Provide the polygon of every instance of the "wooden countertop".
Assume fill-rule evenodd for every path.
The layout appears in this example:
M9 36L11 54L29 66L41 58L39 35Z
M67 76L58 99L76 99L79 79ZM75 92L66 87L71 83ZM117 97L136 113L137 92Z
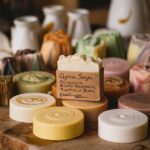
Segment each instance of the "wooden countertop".
M118 144L104 141L97 136L97 123L89 123L85 125L85 133L80 137L72 140L55 142L53 141L43 140L36 137L32 134L32 124L22 123L17 122L10 119L8 113L8 108L6 107L0 107L0 150L92 150L90 149L97 150L150 150L150 135L144 140L143 141L131 144Z

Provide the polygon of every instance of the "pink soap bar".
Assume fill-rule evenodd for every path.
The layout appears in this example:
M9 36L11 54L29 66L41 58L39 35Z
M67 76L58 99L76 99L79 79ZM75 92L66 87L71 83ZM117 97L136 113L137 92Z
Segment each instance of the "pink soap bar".
M134 65L130 70L130 83L133 89L133 91L137 92L150 93L150 66L144 65Z
M119 108L132 109L140 111L146 114L150 117L150 94L138 93L129 93L131 94L127 94L120 97L118 101L118 106Z
M131 66L125 59L117 58L104 58L103 60L102 58L102 62L104 69L104 76L118 76L124 78L128 80L129 78L129 70Z

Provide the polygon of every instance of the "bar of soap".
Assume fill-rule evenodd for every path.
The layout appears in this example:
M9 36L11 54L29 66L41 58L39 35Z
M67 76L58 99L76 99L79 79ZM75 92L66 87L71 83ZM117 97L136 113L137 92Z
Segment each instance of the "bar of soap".
M54 141L61 140L67 140L75 138L83 134L84 130L84 114L79 110L73 108L63 107L52 107L48 109L44 109L35 113L35 114L33 118L33 134L38 137L42 139L51 140L56 140Z
M122 143L130 143L139 141L143 139L147 136L148 128L148 118L145 114L138 111L127 109L114 109L103 112L99 115L98 120L98 135L103 139L111 142Z
M150 93L150 64L144 65L138 64L140 65L134 65L130 70L130 80L131 88L132 86L134 92L137 92Z
M146 114L150 117L150 92L149 94L139 93L130 93L132 94L127 94L120 97L118 101L118 106L119 108L132 109L140 111Z
M36 92L41 93L46 93L51 90L51 85L53 84L55 80L55 76L47 72L37 71L28 71L30 72L26 72L20 73L14 76L13 80L14 82L15 88L16 92L20 94L21 93L32 93Z
M150 47L150 35L148 34L136 34L132 36L131 41L129 45L128 54L127 58L128 60L132 65L136 64L136 63L140 57L145 51L149 51ZM148 56L144 58L147 59L147 57L150 57Z
M126 80L122 78L113 76L109 76L111 77L105 77L104 80L104 93L107 98L108 98L109 102L109 106L110 108L114 108L117 107L118 102L118 98L123 95L129 93L129 82Z
M55 106L56 104L55 98L47 94L39 93L25 93L27 94L22 94L12 97L10 100L9 116L14 120L22 122L31 123L32 123L33 119L33 114L37 111L44 108L52 106Z
M104 58L103 60L102 58L102 62L104 69L104 76L118 76L124 78L128 80L129 78L129 70L131 66L125 59L117 58Z
M86 102L80 101L66 100L62 100L62 105L67 107L79 109L80 110L84 113L85 117L85 121L97 121L98 119L98 115L102 112L106 110L107 110L108 101L107 98L104 97L100 102Z

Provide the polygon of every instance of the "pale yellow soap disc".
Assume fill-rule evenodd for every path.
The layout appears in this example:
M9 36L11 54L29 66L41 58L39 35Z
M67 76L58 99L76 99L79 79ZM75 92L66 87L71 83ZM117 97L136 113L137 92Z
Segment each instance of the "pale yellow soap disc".
M55 80L55 76L50 73L41 71L28 71L30 72L26 72L20 73L16 75L15 75L13 79L15 88L16 92L20 94L21 93L33 93L37 92L42 93L46 93L51 90L51 85L53 84Z
M38 110L40 110L44 108L52 106L56 106L56 101L54 97L47 94L39 93L28 93L26 94L22 94L15 96L12 98L10 100L9 115L11 119L22 122L31 123L32 123L33 119L33 114Z
M84 113L85 117L85 121L97 121L98 119L98 115L102 112L106 110L107 110L108 102L107 98L103 98L101 101L97 102L90 102L84 101L68 100L62 100L62 105L67 107L79 109L80 110Z
M63 107L52 107L50 108L49 108L41 110L34 114L33 119L33 131L34 135L42 139L51 140L67 140L75 138L81 135L84 131L84 114L79 110L73 108Z

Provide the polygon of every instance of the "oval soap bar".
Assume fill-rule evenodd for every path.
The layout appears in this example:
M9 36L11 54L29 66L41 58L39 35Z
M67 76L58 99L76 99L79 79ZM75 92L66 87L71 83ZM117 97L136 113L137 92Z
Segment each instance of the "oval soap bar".
M33 118L33 131L34 135L42 139L51 140L67 140L75 138L81 135L84 131L84 114L79 110L73 108L63 107L50 107L52 108L40 110L36 113L35 114Z
M102 58L102 62L104 69L104 76L118 76L124 78L128 80L129 78L129 70L131 66L125 59L117 58L104 58L103 60Z
M88 102L84 101L68 100L62 100L62 105L67 107L79 109L80 110L84 113L85 117L85 121L97 121L98 119L98 115L102 112L106 110L107 110L108 101L107 98L103 98L101 101L97 102Z
M103 112L99 115L98 120L98 135L103 139L111 142L122 143L130 143L139 141L143 139L147 136L148 124L148 118L145 114L138 111L127 109L114 109Z
M9 116L14 120L22 122L32 123L33 119L33 115L36 111L46 107L55 106L56 104L55 98L47 94L39 93L30 93L26 94L22 94L15 96L12 98L10 100Z
M146 114L150 117L150 94L138 93L129 93L131 94L127 94L120 97L118 102L118 106L119 108L132 109L140 111Z
M17 93L32 93L36 92L43 93L48 93L46 92L50 91L52 83L54 83L55 79L55 76L47 72L39 71L28 71L30 72L26 72L20 73L14 76L13 81L14 81L15 89Z

